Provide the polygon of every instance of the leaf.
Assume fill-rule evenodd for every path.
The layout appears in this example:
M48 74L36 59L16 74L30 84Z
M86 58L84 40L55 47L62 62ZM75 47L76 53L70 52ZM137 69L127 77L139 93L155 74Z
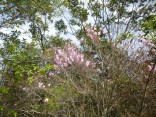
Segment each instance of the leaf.
M3 94L8 94L9 90L9 88L3 87L5 88L0 88L0 92Z
M42 19L39 17L38 16L35 20L37 21L35 22L42 23Z
M54 66L50 64L46 64L45 68L46 66L46 69L53 69L54 67Z
M68 7L69 7L69 4L68 0L65 0L65 6Z
M31 85L33 83L34 79L33 77L29 77L28 80L28 85Z

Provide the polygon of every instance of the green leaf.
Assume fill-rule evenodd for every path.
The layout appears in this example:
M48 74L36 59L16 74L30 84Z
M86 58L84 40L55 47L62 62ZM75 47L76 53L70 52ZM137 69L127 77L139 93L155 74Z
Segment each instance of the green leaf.
M0 92L3 94L8 94L9 90L9 88L3 87L5 88L0 88Z
M46 69L53 69L54 67L54 66L50 64L46 64L45 68L46 66Z
M65 6L68 7L69 7L69 4L68 0L65 0Z
M28 85L31 85L33 83L34 79L33 77L29 77L28 80Z

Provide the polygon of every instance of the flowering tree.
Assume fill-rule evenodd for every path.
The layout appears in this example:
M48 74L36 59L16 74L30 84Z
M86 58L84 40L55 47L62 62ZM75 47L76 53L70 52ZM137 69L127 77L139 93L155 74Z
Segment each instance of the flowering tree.
M63 49L59 48L55 48L56 53L57 53L54 59L56 69L57 68L64 68L69 66L72 65L76 64L79 65L88 67L92 65L92 64L90 60L85 60L85 58L84 54L78 51L77 48L69 44L66 44L64 48L63 46Z

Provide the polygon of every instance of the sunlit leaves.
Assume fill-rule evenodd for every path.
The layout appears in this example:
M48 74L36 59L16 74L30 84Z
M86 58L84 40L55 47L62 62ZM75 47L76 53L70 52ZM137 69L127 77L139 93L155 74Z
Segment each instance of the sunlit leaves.
M144 31L156 31L156 15L151 15L149 16L142 21L141 25Z

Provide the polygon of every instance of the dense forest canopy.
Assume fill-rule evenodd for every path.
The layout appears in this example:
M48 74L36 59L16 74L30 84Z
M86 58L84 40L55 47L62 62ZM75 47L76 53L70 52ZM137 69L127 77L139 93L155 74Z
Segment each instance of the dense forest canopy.
M0 40L1 44L0 49L0 116L5 117L69 117L126 117L156 117L156 99L156 0L0 0ZM18 30L22 28L27 31ZM27 35L31 41L28 42ZM24 35L22 39L19 36ZM3 30L7 30L8 34Z

